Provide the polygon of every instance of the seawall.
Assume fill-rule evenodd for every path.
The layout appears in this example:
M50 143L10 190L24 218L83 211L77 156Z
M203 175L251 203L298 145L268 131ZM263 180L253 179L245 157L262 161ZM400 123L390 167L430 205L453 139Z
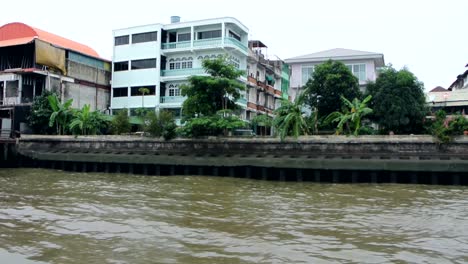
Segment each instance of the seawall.
M153 175L210 175L255 178L269 180L339 182L390 182L440 184L459 184L468 185L468 137L461 137L448 144L438 144L431 136L371 136L357 137L335 136L312 136L282 141L272 138L224 138L202 139L181 139L166 141L141 137L113 136L77 137L67 136L39 136L25 135L17 142L18 166L43 167L77 171L114 172Z

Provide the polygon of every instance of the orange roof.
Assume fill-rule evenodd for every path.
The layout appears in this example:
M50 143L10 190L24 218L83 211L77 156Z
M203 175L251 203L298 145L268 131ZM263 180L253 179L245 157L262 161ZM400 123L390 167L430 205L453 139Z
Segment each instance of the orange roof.
M59 36L36 28L34 28L22 23L15 22L3 25L0 29L0 47L4 46L8 46L24 44L28 43L37 38L41 40L62 48L75 51L86 55L99 58L99 54L91 48L85 45L79 43Z

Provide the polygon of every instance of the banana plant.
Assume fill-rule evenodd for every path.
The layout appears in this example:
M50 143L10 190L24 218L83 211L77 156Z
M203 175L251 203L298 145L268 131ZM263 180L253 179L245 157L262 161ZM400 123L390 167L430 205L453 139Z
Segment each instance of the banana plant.
M51 128L55 124L57 131L57 135L61 135L65 134L65 130L68 122L71 115L71 107L73 100L72 98L68 100L62 104L56 95L54 94L55 95L50 95L48 96L48 100L53 112L52 113L49 119L49 125Z
M354 98L352 102L342 96L341 97L343 104L343 111L341 112L337 111L329 114L325 120L325 123L338 123L336 129L336 135L342 134L345 125L349 135L353 129L353 135L357 136L362 125L362 118L367 115L373 112L372 108L367 107L367 104L372 98L371 94L364 99L361 102L358 98Z

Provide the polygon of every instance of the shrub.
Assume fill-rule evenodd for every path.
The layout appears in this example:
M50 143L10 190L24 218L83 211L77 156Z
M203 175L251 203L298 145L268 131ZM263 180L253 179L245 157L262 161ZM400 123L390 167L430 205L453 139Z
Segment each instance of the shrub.
M118 135L125 133L130 133L131 130L131 126L128 114L127 109L121 109L123 110L118 111L116 115L114 115L114 117L111 122L111 131L113 134Z
M168 111L161 111L160 113L150 112L146 115L144 122L144 131L151 135L153 137L162 137L166 140L172 139L176 137L176 130L177 126L173 117L172 113Z

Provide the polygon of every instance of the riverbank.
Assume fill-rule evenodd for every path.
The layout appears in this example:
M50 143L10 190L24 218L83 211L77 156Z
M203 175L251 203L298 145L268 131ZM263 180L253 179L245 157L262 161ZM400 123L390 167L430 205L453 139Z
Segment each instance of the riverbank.
M362 182L389 182L439 184L459 184L468 185L468 137L461 137L448 144L440 144L430 136L367 136L357 137L335 136L312 136L282 141L275 138L219 138L197 139L179 139L168 141L142 137L120 136L97 136L89 137L24 135L17 143L18 167L38 167L53 168L74 171L115 172L150 175L206 175L240 177L270 180L294 181L343 182L357 183Z

